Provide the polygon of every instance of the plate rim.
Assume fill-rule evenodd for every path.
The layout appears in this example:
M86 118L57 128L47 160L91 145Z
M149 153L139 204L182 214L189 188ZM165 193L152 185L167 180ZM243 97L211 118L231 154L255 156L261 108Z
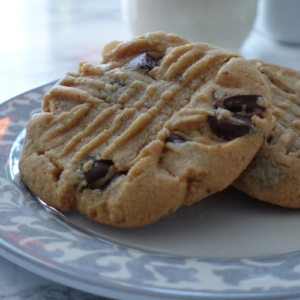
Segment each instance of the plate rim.
M0 255L13 263L18 265L27 270L45 278L60 284L64 281L64 284L78 290L100 296L111 297L115 297L112 299L129 299L123 295L125 291L125 296L129 295L131 300L142 300L167 299L171 296L174 300L180 299L184 296L187 299L220 299L220 295L224 300L235 299L246 299L250 300L255 299L290 299L299 296L299 292L273 292L265 294L263 293L253 293L249 294L241 293L229 293L225 294L222 292L201 292L179 291L159 289L146 288L146 289L141 288L141 286L132 284L122 285L120 292L116 291L111 292L117 283L121 284L123 282L115 282L114 284L107 281L104 284L112 286L108 288L101 284L100 289L104 291L99 295L99 282L92 284L82 281L83 277L77 276L73 273L65 271L69 277L66 277L59 273L62 271L53 265L51 269L46 263L36 260L29 256L24 254L16 248L15 249L9 245L5 245L0 237ZM76 284L80 283L82 286L78 287ZM51 275L55 275L58 277L51 277ZM169 291L174 293L169 294ZM132 291L131 289L137 289Z
M204 292L194 291L190 292L186 290L182 292L173 289L147 287L146 289L137 284L126 284L122 281L118 282L114 279L112 284L110 278L106 285L112 285L109 289L102 287L104 293L98 294L98 290L96 295L106 296L111 297L111 291L116 287L116 283L120 284L117 288L122 289L117 295L121 300L125 293L133 299L137 296L141 299L146 296L146 299L161 299L157 296L162 296L164 300L171 296L174 299L184 296L188 299L203 298L216 299L222 296L222 299L258 299L284 299L281 297L294 297L300 295L300 279L296 291L281 291L257 293L250 292L250 294L237 292L224 294L224 292ZM71 272L64 270L68 274L68 278L57 273L63 271L52 265L52 269L46 262L39 261L16 248L0 237L0 254L7 259L15 263L16 260L18 260L17 264L28 269L27 265L31 265L29 270L39 275L60 283L62 278L73 280L69 277L76 277L75 282L68 282L68 285L86 292L90 292L90 290L82 289L77 285L80 277L75 276ZM43 88L47 86L54 85L58 80L53 81L36 86L25 91L0 103L0 107L26 94ZM56 280L56 276L49 277L43 275L43 270L45 271L46 268L50 275L62 276L63 277ZM278 257L285 256L287 257L293 254L300 254L300 250L298 251L282 255L281 253ZM146 251L134 249L137 251L148 253ZM232 261L232 259L225 259L225 261ZM5 179L0 174L0 178ZM239 257L236 261L241 261ZM0 165L1 168L6 165ZM105 242L114 243L105 240ZM211 259L207 259L207 261L212 261ZM0 146L2 141L0 138ZM219 259L215 259L215 261L219 261ZM92 287L88 283L87 286ZM160 255L163 256L169 257L166 255ZM69 227L73 225L68 224ZM85 234L89 234L86 231ZM10 146L11 149L12 144Z

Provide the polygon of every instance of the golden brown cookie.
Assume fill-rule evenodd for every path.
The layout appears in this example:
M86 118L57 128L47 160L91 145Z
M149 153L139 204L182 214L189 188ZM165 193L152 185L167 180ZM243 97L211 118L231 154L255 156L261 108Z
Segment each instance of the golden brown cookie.
M20 165L20 172L24 181L33 192L50 205L62 210L78 209L81 213L98 222L124 227L145 225L155 221L182 205L189 205L225 188L243 171L256 153L270 130L271 115L269 86L258 70L250 63L235 53L203 43L192 44L180 36L159 32L145 34L129 42L117 43L106 48L103 63L99 65L81 63L78 72L70 72L44 97L43 112L35 116L28 122L26 139Z
M257 60L252 60L253 65L266 77L272 93L273 111L273 129L270 135L263 144L262 147L248 167L235 182L234 186L254 197L275 204L286 207L300 207L300 118L300 73L294 70L276 65L267 63Z

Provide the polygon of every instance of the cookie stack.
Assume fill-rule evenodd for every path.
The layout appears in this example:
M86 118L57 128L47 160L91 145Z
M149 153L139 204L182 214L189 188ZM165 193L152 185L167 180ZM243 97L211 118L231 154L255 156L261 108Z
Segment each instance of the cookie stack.
M82 61L77 72L70 72L45 95L42 107L43 112L32 117L27 126L27 135L20 163L20 175L30 190L52 207L65 211L76 209L89 218L98 222L123 227L143 226L153 222L183 205L190 205L212 194L222 190L232 183L238 188L258 198L281 205L296 207L298 197L286 196L297 179L295 170L298 166L298 132L300 124L295 118L300 110L297 105L300 79L298 73L257 61L250 62L233 52L203 43L192 43L177 35L157 32L146 34L128 42L113 43L104 48L102 64L96 66ZM297 183L292 193L297 190Z

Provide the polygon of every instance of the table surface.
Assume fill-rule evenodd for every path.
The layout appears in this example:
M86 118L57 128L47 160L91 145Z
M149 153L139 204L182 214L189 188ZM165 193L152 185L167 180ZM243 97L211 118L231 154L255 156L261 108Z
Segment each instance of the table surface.
M99 63L101 59L101 50L106 43L112 40L125 40L131 36L130 31L122 18L121 7L121 0L47 0L41 1L27 0L0 1L0 84L0 103L14 96L44 83L50 82L60 78L68 71L77 69L78 62L83 60L93 63ZM41 300L46 299L85 300L104 299L57 284L27 271L0 257L0 299L9 300L32 299ZM264 40L268 44L264 47L254 48L256 38L254 32L247 43L245 43L242 53L249 58L263 55L261 48L266 52L276 48L273 41ZM276 55L264 55L270 59L278 60L278 53L282 53L283 44ZM291 49L292 53L300 53L299 47Z
M38 85L61 78L68 71L77 70L79 61L87 61L91 63L99 63L101 59L101 51L104 45L112 40L121 40L128 39L129 33L121 14L121 0L87 0L83 1L77 0L45 0L41 1L27 0L14 0L0 2L0 36L1 40L0 51L0 79L1 85L0 102Z

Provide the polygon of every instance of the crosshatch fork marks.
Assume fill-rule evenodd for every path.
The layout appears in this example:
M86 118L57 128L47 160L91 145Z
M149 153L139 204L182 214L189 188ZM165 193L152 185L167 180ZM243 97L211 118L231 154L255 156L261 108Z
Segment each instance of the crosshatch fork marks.
M77 152L72 159L72 163L76 163L95 149L105 143L106 150L103 149L98 152L98 157L112 158L116 150L126 143L128 143L132 137L138 134L142 134L145 127L154 120L159 113L164 114L158 124L161 124L159 128L155 128L156 132L151 132L151 137L148 142L152 141L154 136L163 128L165 122L188 104L195 90L200 88L208 74L215 76L228 57L225 55L214 55L214 52L208 55L204 52L194 50L190 45L186 45L186 50L183 46L181 51L176 50L176 55L171 55L172 59L168 55L168 63L161 62L163 66L169 65L165 70L167 76L171 79L180 74L184 80L184 88L189 96L184 102L176 96L183 88L182 86L170 82L165 78L166 91L156 89L151 98L146 92L149 85L156 86L162 79L153 79L153 83L148 85L142 81L127 82L127 86L131 86L130 90L127 90L127 99L125 102L122 93L120 97L121 104L114 105L107 103L108 107L98 116L83 130L77 133L65 146L62 151L62 157L70 154L73 148L77 147ZM83 78L76 76L67 80L69 89L80 89L81 82L85 84L91 83L101 89L105 86L106 82L101 82L101 77L98 78L99 84L95 82L95 78L89 78L88 69L85 69L85 74ZM91 136L94 131L109 118L118 111L125 107L132 109L127 115L127 122L121 122L122 117L119 112L115 118L111 120L112 123L101 132L95 136L86 145L82 142L86 137ZM132 69L124 68L109 71L113 81L114 72L120 72L127 73L132 72ZM195 72L200 74L199 78L195 81ZM189 90L189 84L193 84L193 88ZM182 113L177 115L183 119ZM85 94L89 90L85 88ZM149 108L149 102L153 103ZM72 81L75 86L71 87ZM195 59L194 52L197 52ZM104 72L104 74L107 82L107 77ZM136 145L139 150L140 146ZM186 64L183 60L187 60ZM114 134L114 138L110 137Z
M274 108L274 113L273 113L277 120L276 136L280 135L270 143L275 144L278 142L285 147L288 155L295 155L295 152L300 152L300 122L296 122L300 116L300 110L299 106L300 102L300 98L297 94L300 84L300 73L284 68L279 68L274 65L265 65L258 61L253 60L253 62L260 71L265 74L270 85L273 97L272 97ZM289 138L284 134L289 127L294 133L289 135ZM287 78L292 78L291 82L283 82ZM290 75L289 72L293 72Z

